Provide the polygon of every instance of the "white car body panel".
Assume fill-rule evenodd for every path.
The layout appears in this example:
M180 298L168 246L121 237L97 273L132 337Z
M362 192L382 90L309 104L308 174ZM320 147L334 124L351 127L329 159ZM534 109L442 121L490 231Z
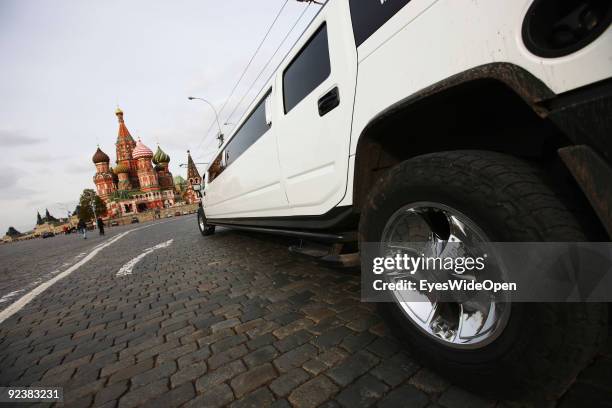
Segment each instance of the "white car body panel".
M340 202L345 193L348 167L348 151L350 144L350 135L357 64L357 57L347 1L330 3L317 17L306 32L299 44L288 56L285 62L281 64L277 78L277 87L282 90L282 74L302 46L323 23L327 21L328 40L331 65L331 75L286 115L280 105L276 108L279 152L282 174L288 199L294 214L322 214ZM318 114L318 100L336 87L340 90L340 105L322 117Z
M562 58L548 59L536 57L525 48L521 34L522 21L532 1L528 0L499 1L437 0L413 0L359 47L359 69L351 148L351 155L355 154L359 136L370 121L389 107L411 95L440 81L475 67L496 62L512 63L528 71L557 94L610 77L612 73L612 32L610 28L595 41L578 52ZM589 67L588 74L584 70L585 65ZM414 61L427 61L426 65Z
M208 218L243 218L323 215L340 206L350 206L352 202L355 156L360 135L371 121L390 107L418 92L448 78L479 66L499 62L513 64L529 72L556 94L612 77L612 29L608 29L593 42L580 50L565 57L548 59L535 56L523 45L521 30L523 19L533 0L494 1L452 0L412 0L357 48L355 44L348 0L329 0L280 66L273 79L272 128L211 183L207 185L203 205ZM282 88L283 71L323 22L327 22L332 74L288 114L284 114ZM318 117L317 100L336 85L340 91L340 106L323 117ZM411 134L408 128L405 137L428 137Z
M247 216L264 216L275 214L277 210L288 209L288 203L281 183L275 127L273 118L271 128L263 135L243 154L222 173L218 177L214 183L208 183L206 190L206 210L208 216L220 218L241 216L243 214ZM266 87L264 92L256 98L255 107L270 87ZM272 106L274 106L274 96L272 98ZM237 130L243 124L238 123ZM272 97L276 90L272 89Z

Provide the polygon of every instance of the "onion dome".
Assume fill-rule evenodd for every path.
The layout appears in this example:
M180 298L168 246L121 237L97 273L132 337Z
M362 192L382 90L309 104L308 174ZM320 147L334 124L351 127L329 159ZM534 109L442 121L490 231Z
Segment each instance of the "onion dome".
M132 153L132 155L133 159L148 158L152 158L153 156L153 152L146 146L139 139Z
M114 173L118 175L121 174L125 173L129 173L129 169L126 165L122 164L118 164L114 169Z
M94 164L103 163L108 163L110 160L109 156L106 154L98 147L92 159L92 160Z
M158 146L157 150L152 160L154 164L167 163L171 162L170 161L170 156L168 155Z
M157 172L165 170L165 167L161 164L156 164L154 168L155 171ZM155 160L155 159L156 158L152 159Z

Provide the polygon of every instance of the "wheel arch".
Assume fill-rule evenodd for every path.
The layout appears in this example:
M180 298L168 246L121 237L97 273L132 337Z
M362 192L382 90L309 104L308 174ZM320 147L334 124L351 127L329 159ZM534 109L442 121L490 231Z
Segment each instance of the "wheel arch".
M424 154L452 150L474 149L494 151L528 159L536 159L550 167L553 172L560 172L571 180L571 176L559 158L556 150L573 143L547 117L547 110L540 105L544 101L552 99L555 95L544 83L520 67L507 63L493 63L474 68L435 84L393 105L372 119L360 134L355 153L355 167L353 189L353 204L355 211L359 212L373 183L388 169L400 162Z

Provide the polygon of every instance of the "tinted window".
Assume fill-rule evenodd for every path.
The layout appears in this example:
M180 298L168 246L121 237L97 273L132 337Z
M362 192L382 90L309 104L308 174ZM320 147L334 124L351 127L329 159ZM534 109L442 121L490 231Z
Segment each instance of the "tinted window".
M220 153L210 166L208 170L208 183L210 183L218 176L222 173L224 169L222 165L222 153Z
M384 1L378 0L350 0L350 6L354 35L358 47L411 0L388 0Z
M233 162L264 134L265 134L270 127L266 120L265 102L271 92L268 92L251 113L226 147L227 155L227 166Z
M314 35L294 59L284 72L283 77L283 86L285 114L291 110L303 99L309 94L330 75L331 71L328 43L328 37L325 23Z

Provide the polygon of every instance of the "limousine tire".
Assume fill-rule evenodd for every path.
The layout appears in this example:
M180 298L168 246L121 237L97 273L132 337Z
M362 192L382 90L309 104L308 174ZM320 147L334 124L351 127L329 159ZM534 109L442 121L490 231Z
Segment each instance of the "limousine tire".
M579 372L595 355L604 341L607 331L607 307L603 303L506 303L501 305L497 321L487 336L471 340L471 344L456 344L449 340L448 331L454 319L464 319L463 308L455 308L449 303L440 304L439 309L456 311L434 321L419 320L416 305L401 301L394 295L394 302L380 303L383 317L414 356L453 382L480 394L496 398L522 399L531 398L553 399L560 396ZM536 167L510 156L485 151L455 151L420 156L401 163L387 172L371 191L361 217L359 229L360 242L385 242L390 226L399 217L409 217L423 208L432 208L450 224L454 220L449 214L460 218L469 234L470 229L483 233L486 242L586 241L586 237L575 218L544 181ZM406 242L420 242L424 234L403 224L399 230ZM430 235L437 225L430 221Z
M199 208L197 214L198 228L200 232L203 236L209 236L214 234L215 232L215 227L214 225L210 225L207 223L206 218L204 212L202 208Z

